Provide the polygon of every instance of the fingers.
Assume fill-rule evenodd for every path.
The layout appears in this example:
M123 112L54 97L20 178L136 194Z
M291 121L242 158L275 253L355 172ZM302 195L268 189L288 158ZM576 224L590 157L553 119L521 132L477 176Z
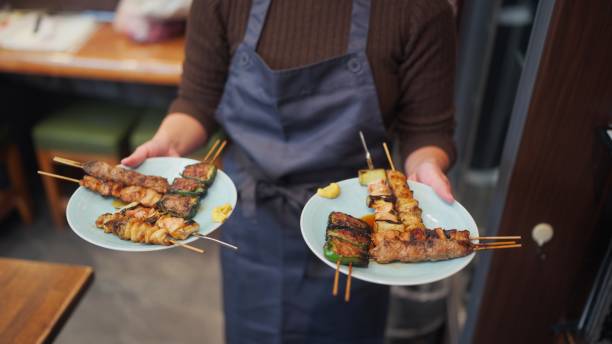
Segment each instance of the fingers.
M450 204L454 202L454 198L452 194L450 183L446 177L447 176L440 176L432 181L432 187L437 194L446 202Z
M409 179L414 180L429 185L441 199L450 204L454 202L454 198L449 180L439 166L428 163L424 163L417 167L415 171L409 175Z
M121 160L121 164L131 167L135 167L141 164L149 155L148 142L144 144L139 146L131 155Z

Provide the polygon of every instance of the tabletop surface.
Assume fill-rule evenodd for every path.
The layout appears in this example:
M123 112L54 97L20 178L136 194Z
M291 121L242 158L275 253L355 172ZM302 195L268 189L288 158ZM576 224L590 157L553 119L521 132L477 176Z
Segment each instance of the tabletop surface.
M93 271L91 267L29 261L24 260L0 258L0 343L41 343L47 341L56 335L73 307L87 288L93 276Z
M184 36L157 43L140 44L133 41L124 35L114 31L110 23L101 24L81 48L73 52L43 52L21 51L0 49L0 72L35 74L60 77L68 77L166 85L175 85L179 83L181 74L185 40Z

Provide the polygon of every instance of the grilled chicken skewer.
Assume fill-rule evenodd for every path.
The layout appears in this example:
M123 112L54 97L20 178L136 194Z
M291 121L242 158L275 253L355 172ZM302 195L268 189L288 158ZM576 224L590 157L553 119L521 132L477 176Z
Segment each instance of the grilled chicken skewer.
M153 208L141 207L137 207L118 212L102 214L96 221L96 226L105 230L106 233L111 232L126 240L130 240L136 242L169 245L172 239L184 240L199 230L199 225L194 221L168 215L164 214Z
M145 175L135 171L118 166L114 166L102 161L90 161L83 163L76 162L66 159L55 157L54 161L76 167L82 168L85 172L87 174L98 179L119 183L124 185L145 187L146 188L152 189L159 193L165 193L168 191L169 185L168 181L164 178L159 176L153 176Z
M79 182L80 185L105 197L114 197L126 203L138 202L138 203L148 207L154 207L162 199L162 194L159 193L152 189L138 186L124 186L119 183L110 181L103 181L88 175L86 175Z
M414 197L412 192L407 183L407 177L402 173L396 170L388 170L386 173L389 184L395 197L395 202L394 207L407 231L412 232L416 229L416 233L422 234L422 232L418 230L425 228L425 227L422 221L422 211L419 207L418 202ZM418 236L414 239L420 239Z

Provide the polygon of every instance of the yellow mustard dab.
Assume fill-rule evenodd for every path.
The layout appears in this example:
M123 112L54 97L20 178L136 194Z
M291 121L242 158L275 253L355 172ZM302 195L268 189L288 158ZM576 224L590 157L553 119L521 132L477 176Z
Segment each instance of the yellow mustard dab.
M214 208L212 212L212 218L214 222L218 222L223 223L229 216L232 210L232 206L228 203L221 205Z
M329 198L331 199L336 198L340 195L340 188L338 184L336 183L330 183L329 185L324 188L318 188L317 193L320 197Z

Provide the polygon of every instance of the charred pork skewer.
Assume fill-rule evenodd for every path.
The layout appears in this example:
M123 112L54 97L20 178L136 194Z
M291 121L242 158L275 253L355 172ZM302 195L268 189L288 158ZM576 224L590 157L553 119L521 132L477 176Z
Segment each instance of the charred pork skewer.
M376 246L370 250L370 255L379 263L388 263L396 261L413 263L415 262L434 261L450 259L462 257L471 254L474 250L476 246L468 240L460 240L440 239L435 233L423 240L411 240L407 241L397 240L383 240Z

